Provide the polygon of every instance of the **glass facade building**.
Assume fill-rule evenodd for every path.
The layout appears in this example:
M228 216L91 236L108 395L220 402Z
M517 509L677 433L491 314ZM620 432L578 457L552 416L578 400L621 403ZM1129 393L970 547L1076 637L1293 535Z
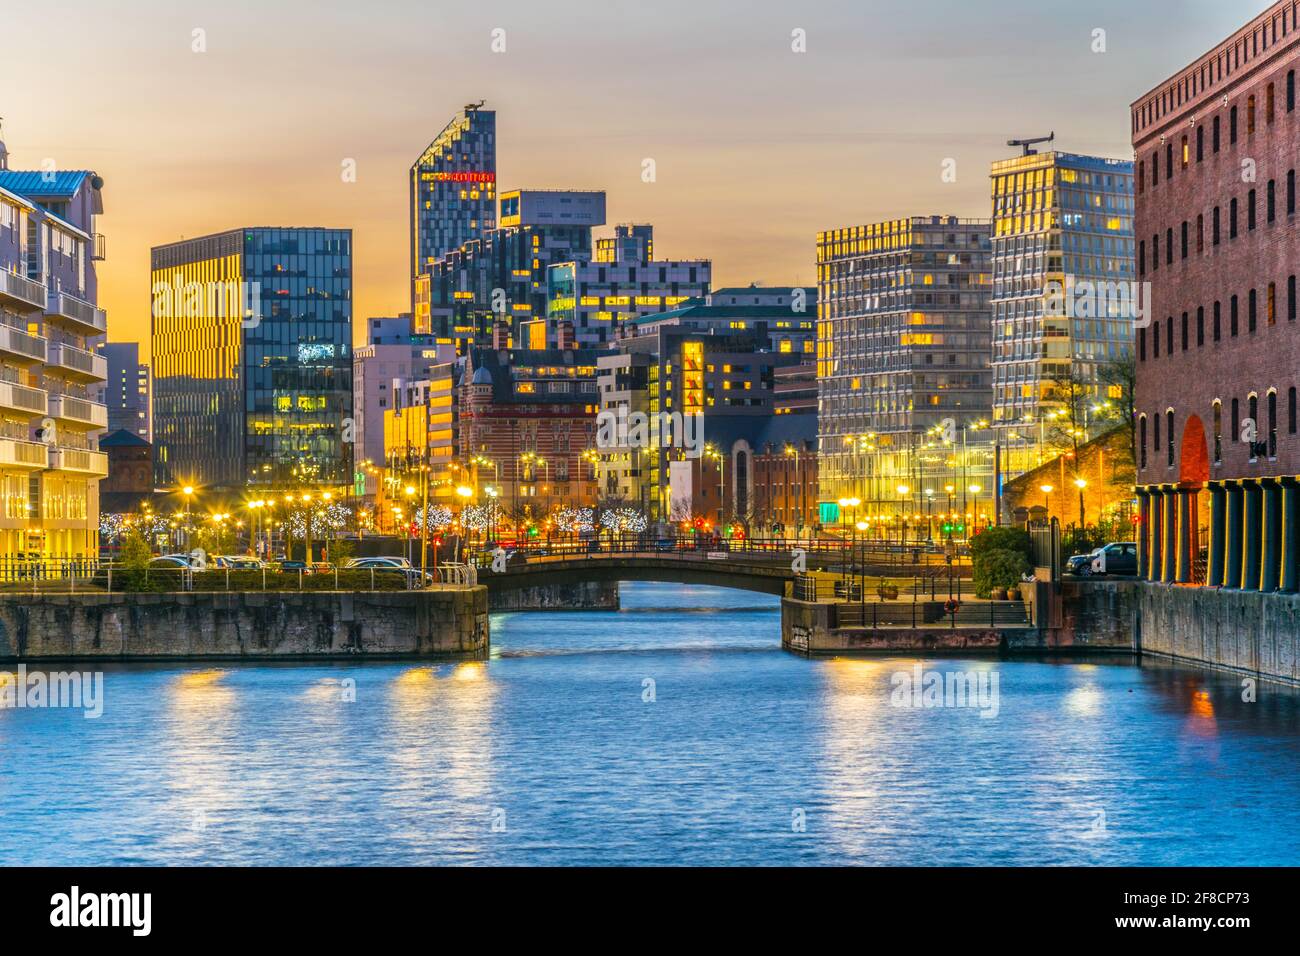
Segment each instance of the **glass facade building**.
M220 488L333 486L352 484L351 446L344 441L352 413L352 231L318 228L247 228L152 249L152 349L154 369L156 480L163 487L185 484Z
M860 512L850 518L898 518L942 507L947 487L991 489L992 462L986 429L991 408L990 336L990 227L987 221L938 216L909 218L825 232L818 236L817 357L820 491L830 504L830 519L837 520L836 504L841 498L858 498Z
M1095 401L1099 397L1098 371L1107 364L1130 354L1134 325L1127 301L1134 293L1134 197L1133 162L1056 152L1020 156L994 163L991 173L992 201L993 423L1005 447L1004 468L1010 478L1053 456L1043 422L1061 406L1061 391L1069 381Z
M421 154L410 169L410 272L412 280L429 272L435 261L458 249L465 243L481 237L496 227L496 113L470 105L455 116Z

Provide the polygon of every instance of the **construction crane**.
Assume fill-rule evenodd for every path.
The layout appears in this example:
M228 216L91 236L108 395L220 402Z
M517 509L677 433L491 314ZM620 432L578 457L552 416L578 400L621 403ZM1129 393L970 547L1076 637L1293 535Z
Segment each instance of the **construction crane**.
M1037 155L1037 150L1031 147L1043 143L1050 143L1054 141L1055 135L1054 131L1045 137L1041 137L1024 139L1012 139L1007 142L1008 147L1014 147L1018 146L1022 148L1024 156Z

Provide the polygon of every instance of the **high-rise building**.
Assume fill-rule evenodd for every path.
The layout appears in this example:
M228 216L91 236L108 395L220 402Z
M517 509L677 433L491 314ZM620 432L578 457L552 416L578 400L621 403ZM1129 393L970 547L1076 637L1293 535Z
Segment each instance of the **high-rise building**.
M481 237L496 227L496 113L479 105L469 104L453 118L417 158L409 173L410 234L410 272L412 280L428 272L435 261L458 249L467 242Z
M516 191L502 197L503 222L511 223L492 230L438 259L416 281L413 330L416 335L432 335L438 341L453 342L463 355L470 346L491 344L496 326L505 325L513 345L521 341L523 324L547 316L547 269L552 263L591 259L592 227L604 223L605 193L585 191Z
M1136 331L1135 435L1141 571L1151 580L1264 592L1300 590L1300 435L1297 407L1300 367L1297 279L1300 270L1296 178L1300 163L1300 112L1297 102L1297 58L1300 54L1300 8L1288 0L1276 3L1136 100L1131 109L1133 147L1138 160L1136 209L1139 277L1150 285L1150 307ZM1266 619L1274 611L1263 602L1254 606Z
M107 362L107 380L98 390L98 399L106 405L108 412L108 432L127 430L148 442L152 442L152 379L150 365L139 361L139 343L106 343L98 350Z
M817 354L819 455L819 484L824 503L822 523L864 519L900 520L920 512L949 485L978 485L991 496L992 459L979 437L990 414L989 224L985 221L935 216L894 220L825 232L818 236ZM838 500L857 499L857 514L840 515Z
M222 488L339 486L353 484L351 446L345 440L353 411L352 372L352 234L346 229L258 227L234 230L153 248L152 340L155 450L157 480L162 487L184 484Z
M598 262L611 263L622 261L649 261L654 259L653 240L653 226L649 224L620 224L615 227L615 236L599 238L596 242L594 259Z
M20 171L8 169L8 153L0 142L0 493L0 553L9 569L17 569L17 562L92 559L98 555L99 483L108 473L106 454L98 450L98 435L108 424L106 407L94 399L94 389L107 378L106 361L94 351L107 332L106 313L97 307L96 263L104 258L103 239L96 231L96 217L103 212L101 178L89 171Z
M1091 437L1063 431L1086 430L1087 409L1111 398L1102 369L1131 355L1134 282L1133 162L1053 151L1036 152L1026 146L1026 154L994 163L991 172L992 196L993 426L1004 448L1003 471L1012 477L1055 455L1061 446Z

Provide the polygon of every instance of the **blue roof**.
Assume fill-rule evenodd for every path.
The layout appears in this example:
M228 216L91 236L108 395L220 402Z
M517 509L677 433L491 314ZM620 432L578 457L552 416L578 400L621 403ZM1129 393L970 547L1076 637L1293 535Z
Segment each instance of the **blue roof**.
M29 198L48 197L65 197L70 198L75 195L87 178L93 175L90 171L55 171L51 172L35 171L0 170L0 187Z

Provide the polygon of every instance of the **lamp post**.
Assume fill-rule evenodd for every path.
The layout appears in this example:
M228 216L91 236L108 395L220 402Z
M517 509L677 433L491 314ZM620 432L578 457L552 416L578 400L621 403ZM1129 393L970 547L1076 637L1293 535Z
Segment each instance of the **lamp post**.
M859 507L861 503L861 499L854 497L842 497L837 501L841 509L840 520L842 531L845 530L848 523L847 514L851 509L855 509ZM847 567L847 558L844 563ZM846 544L848 539L844 539Z
M1050 516L1049 497L1051 492L1054 490L1052 485L1048 484L1044 484L1039 487L1044 496L1045 522Z
M292 514L294 498L293 494L287 494L284 499L286 510L285 519L283 523L286 541L285 548L285 556L287 560L292 560Z
M192 546L191 535L190 512L190 502L194 492L194 487L186 485L181 489L184 497L184 514L185 530L186 552L190 551Z
M306 547L305 560L307 565L310 566L312 562L313 541L312 526L312 495L304 493L300 496L304 504L305 518L305 527Z
M900 546L905 548L908 524L905 508L907 497L910 492L910 487L905 484L899 484L896 489L903 507L900 512L902 523L900 533Z
M979 526L979 514L978 507L979 495L982 490L982 486L978 484L972 484L967 487L973 500L973 510L972 519L977 530ZM967 538L969 541L971 531L967 530Z
M330 522L328 512L333 497L332 492L326 491L321 494L323 506L323 515L325 519L324 538L325 540L324 559L327 563L330 559L331 545L333 533L333 528Z
M1080 532L1084 528L1086 523L1085 510L1085 497L1084 492L1087 486L1087 481L1081 477L1077 477L1074 482L1079 491L1079 506Z
M462 500L460 519L461 534L464 535L466 531L465 512L469 504L470 500L474 495L474 491L472 487L462 485L457 487L456 493ZM456 552L453 557L453 563L458 563L459 557L459 546L460 542L458 536Z

